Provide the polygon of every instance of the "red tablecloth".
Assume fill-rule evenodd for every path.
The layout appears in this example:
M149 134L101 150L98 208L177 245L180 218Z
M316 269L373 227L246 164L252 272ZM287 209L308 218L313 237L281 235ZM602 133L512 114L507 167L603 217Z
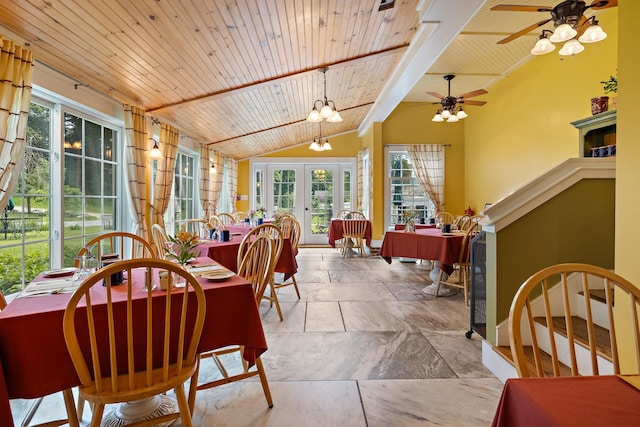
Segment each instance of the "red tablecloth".
M14 299L0 314L0 354L8 398L33 398L50 394L79 384L79 380L68 353L63 335L62 320L70 293ZM259 355L266 351L267 346L252 286L238 275L224 282L210 282L200 278L207 302L205 323L199 346L200 352L235 344L245 346L244 358L252 364ZM5 405L6 401L0 401L0 411ZM144 292L141 286L139 295L143 298ZM96 286L95 291L100 292L101 288Z
M403 231L386 231L380 250L380 255L390 264L393 257L403 257L430 260L436 260L440 262L442 268L449 274L454 263L458 262L464 233L453 233L450 235L443 235L440 229L434 228L417 229L415 233L407 233Z
M331 219L330 225L328 233L328 241L331 246L335 249L335 242L343 238L343 219L333 218L335 219ZM371 224L369 220L366 220L366 226L364 235L365 241L367 246L371 247ZM359 221L357 220L345 220L348 221Z
M587 376L585 377L528 378L509 379L506 383L491 427L551 427L630 426L640 425L640 391L617 376Z
M237 256L240 244L244 235L232 236L234 239L228 242L210 241L198 245L199 254L213 259L231 271L237 272L238 267L237 262ZM287 280L297 272L297 264L296 257L297 253L292 248L290 239L284 239L281 253L276 264L275 271L284 274L284 280Z

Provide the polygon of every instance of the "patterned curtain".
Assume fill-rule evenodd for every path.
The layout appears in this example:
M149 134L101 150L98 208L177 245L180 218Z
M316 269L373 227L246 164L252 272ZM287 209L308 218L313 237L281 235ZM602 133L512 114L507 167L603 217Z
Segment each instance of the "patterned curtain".
M356 190L356 201L355 206L352 206L352 210L358 208L363 207L364 187L364 171L363 152L359 151L357 154L357 161L356 165L357 173L356 183L357 181Z
M211 188L210 199L209 203L212 208L213 213L217 213L217 207L222 187L224 172L224 158L218 151L213 151L213 159L215 171L214 175L211 178Z
M2 46L0 56L0 211L4 209L17 183L24 160L24 151L28 116L32 90L31 86L33 75L33 57L32 53L0 35L0 42Z
M232 207L232 211L236 211L237 183L237 161L231 158L227 158L226 161L228 165L228 172L229 170L228 179L228 186L230 206Z
M171 197L174 180L176 160L179 138L179 130L171 125L161 123L159 146L164 158L158 161L153 194L153 200L151 204L151 224L158 224L165 228L164 215L168 207L169 201Z
M135 220L134 233L137 229L137 234L148 241L150 241L146 224L146 218L148 206L146 197L147 161L147 147L149 143L149 135L147 129L147 123L145 117L145 111L139 108L125 104L124 109L126 144L127 171L130 193L135 216Z
M204 218L208 219L216 211L215 207L212 203L212 188L213 184L212 181L213 177L210 172L211 160L208 146L204 145L201 145L200 152L200 182L199 189L200 201L204 214Z
M442 211L444 206L444 146L440 144L433 145L420 144L422 145L408 145L407 150L415 171L417 177L423 189L435 205L436 213Z

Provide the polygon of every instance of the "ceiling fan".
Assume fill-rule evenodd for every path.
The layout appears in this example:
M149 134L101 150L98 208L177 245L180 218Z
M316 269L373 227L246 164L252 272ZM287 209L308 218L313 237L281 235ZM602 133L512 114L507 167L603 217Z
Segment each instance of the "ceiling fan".
M587 18L584 14L588 9L599 10L618 6L618 0L595 0L589 5L583 0L565 0L553 7L547 6L513 5L504 4L493 6L491 11L549 12L551 17L531 25L497 42L499 44L506 44L550 22L554 23L555 31L543 30L538 42L531 53L539 55L553 51L555 47L552 43L569 41L560 51L560 55L572 55L580 52L584 49L578 41L585 43L596 42L605 39L607 34L603 32L594 16Z
M434 92L426 92L430 95L440 99L440 101L433 104L440 104L442 108L438 110L432 121L437 122L442 122L446 120L448 122L455 122L468 116L461 105L457 107L457 104L462 104L480 106L486 104L486 101L467 100L469 98L489 93L485 89L479 89L465 93L456 97L451 95L451 81L456 75L449 74L442 77L448 82L448 88L447 97Z

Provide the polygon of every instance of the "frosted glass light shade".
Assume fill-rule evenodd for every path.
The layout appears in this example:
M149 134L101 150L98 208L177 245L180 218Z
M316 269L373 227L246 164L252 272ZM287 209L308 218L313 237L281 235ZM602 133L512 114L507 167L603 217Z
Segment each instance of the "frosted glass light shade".
M464 110L460 109L457 113L456 115L458 119L463 119L467 117L468 117L468 115Z
M327 118L327 122L331 122L333 123L338 122L342 122L343 120L338 111L337 110L333 110L332 114Z
M576 36L577 32L576 30L572 28L569 24L560 24L556 29L550 37L550 40L555 43L563 42L571 39Z
M583 35L580 36L578 40L583 43L593 43L598 42L605 39L607 35L598 24L593 24L587 28Z
M333 110L329 105L325 104L320 111L320 115L323 119L327 119L332 115L333 111Z
M310 122L318 122L322 121L322 116L321 118L320 114L316 108L314 107L308 116L306 120Z
M560 49L559 54L565 56L570 56L575 55L583 51L584 50L584 46L580 44L578 40L574 39L571 39Z
M440 113L436 113L432 120L434 122L443 122L444 120L441 115Z
M531 50L531 54L536 55L541 55L549 53L553 51L556 47L549 39L545 37L538 40L535 45L533 49Z

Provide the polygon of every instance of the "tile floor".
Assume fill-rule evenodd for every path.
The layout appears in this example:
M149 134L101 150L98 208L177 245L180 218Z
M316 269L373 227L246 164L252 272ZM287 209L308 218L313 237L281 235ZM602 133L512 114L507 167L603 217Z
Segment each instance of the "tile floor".
M465 307L462 295L436 298L422 294L420 290L428 280L428 272L417 268L414 263L401 263L395 258L390 266L380 257L343 259L337 251L329 248L301 248L298 258L299 271L296 275L302 298L298 300L292 287L282 288L279 293L285 321L279 322L276 311L265 303L260 307L269 348L263 358L275 407L268 409L259 381L253 379L198 392L194 420L196 426L431 426L489 426L502 390L502 383L481 365L481 341L475 333L470 341L464 334L469 328L469 308ZM55 395L46 400L38 413L50 417L53 412L63 410ZM16 425L20 424L27 402L12 401ZM201 376L217 376L217 369L203 362Z

